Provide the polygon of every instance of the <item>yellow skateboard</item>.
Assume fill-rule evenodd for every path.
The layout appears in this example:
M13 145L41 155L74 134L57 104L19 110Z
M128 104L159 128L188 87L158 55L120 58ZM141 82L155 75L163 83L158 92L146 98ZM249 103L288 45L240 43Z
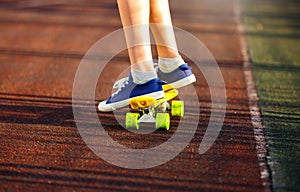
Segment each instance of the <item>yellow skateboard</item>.
M171 110L171 116L175 116L184 117L184 102L179 100L173 100L178 94L178 90L175 89L170 85L167 84L162 86L165 93L164 98L158 99L148 96L142 96L134 98L130 100L130 106L133 111L126 113L126 128L132 128L139 129L141 123L155 123L156 129L164 129L169 130L170 126L170 116L167 110ZM167 102L172 100L171 105Z

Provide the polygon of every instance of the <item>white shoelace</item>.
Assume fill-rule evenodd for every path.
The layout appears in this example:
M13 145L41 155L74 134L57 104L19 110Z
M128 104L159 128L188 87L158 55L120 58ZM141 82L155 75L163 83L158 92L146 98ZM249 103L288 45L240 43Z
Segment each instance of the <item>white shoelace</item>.
M117 94L121 91L123 87L125 87L128 83L129 78L128 77L124 77L126 78L123 78L115 82L113 86L113 89L117 89L118 90L111 95L113 96Z

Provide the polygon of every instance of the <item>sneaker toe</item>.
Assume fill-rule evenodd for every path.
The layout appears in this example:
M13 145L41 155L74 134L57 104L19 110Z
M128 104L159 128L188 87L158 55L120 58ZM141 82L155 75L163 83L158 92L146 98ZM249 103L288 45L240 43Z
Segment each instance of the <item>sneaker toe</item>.
M99 111L104 112L109 112L113 111L112 105L111 104L107 104L107 100L103 101L98 104L98 107Z

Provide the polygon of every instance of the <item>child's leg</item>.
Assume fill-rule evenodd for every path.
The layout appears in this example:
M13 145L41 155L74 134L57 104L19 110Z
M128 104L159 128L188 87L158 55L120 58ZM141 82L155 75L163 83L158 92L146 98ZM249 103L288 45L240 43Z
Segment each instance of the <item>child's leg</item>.
M150 0L150 22L158 25L151 25L151 29L157 44L157 49L159 57L169 58L173 58L177 56L178 56L177 46L176 43L175 38L172 27L172 23L170 13L168 0ZM168 45L166 46L161 46L163 45Z
M157 45L157 49L159 58L159 65L162 70L166 72L169 72L175 69L184 63L184 62L178 52L174 32L172 26L172 24L170 12L168 0L150 0L150 22L155 24L150 26L155 39Z
M186 64L180 55L178 51L174 32L172 26L169 4L168 0L150 0L150 22L155 24L150 26L157 45L158 55L159 56L158 63L159 68L157 74L160 79L165 81L172 85L173 87L178 88L188 85L196 81L195 77L192 72L190 67Z
M129 48L128 51L131 63L133 68L140 71L145 72L154 70L153 69L152 54L151 50L149 30L149 23L150 7L149 0L118 0L118 5L122 23L125 31L126 41ZM130 47L134 44L139 44L138 46ZM137 27L131 27L135 25Z

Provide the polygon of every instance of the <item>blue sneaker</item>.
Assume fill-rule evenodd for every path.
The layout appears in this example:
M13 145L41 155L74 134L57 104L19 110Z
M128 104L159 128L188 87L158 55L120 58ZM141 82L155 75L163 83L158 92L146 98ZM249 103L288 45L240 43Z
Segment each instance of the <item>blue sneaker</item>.
M157 74L159 79L165 81L169 84L176 89L186 86L195 82L196 80L195 76L192 72L190 67L186 64L183 64L176 69L171 72L167 73L162 72L158 67Z
M164 92L162 86L165 83L156 78L151 80L144 84L135 84L133 81L131 74L130 74L128 78L125 78L121 79L115 83L113 88L118 88L118 90L114 93L106 100L99 103L98 108L100 111L105 112L113 111L127 106L129 105L130 99L140 96L149 96L153 97L157 99L165 97L164 96Z

